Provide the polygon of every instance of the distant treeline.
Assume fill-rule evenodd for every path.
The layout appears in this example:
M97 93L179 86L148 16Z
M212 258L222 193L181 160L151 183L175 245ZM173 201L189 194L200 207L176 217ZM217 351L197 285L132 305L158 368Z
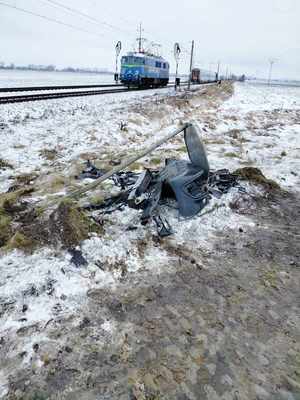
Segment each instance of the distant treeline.
M0 62L0 70L21 70L36 71L59 72L69 72L84 73L107 74L114 74L106 69L90 68L82 68L68 67L59 69L54 65L37 65L33 64L25 65L16 65L12 63L7 64L3 62Z

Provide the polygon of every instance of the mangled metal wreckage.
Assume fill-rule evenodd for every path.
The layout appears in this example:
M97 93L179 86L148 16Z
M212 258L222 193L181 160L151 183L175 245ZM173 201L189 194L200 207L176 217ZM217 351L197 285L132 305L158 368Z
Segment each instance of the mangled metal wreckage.
M132 171L122 172L119 167L116 172L110 174L97 168L88 161L87 167L80 175L81 179L90 178L103 181L103 177L110 175L115 185L122 189L118 194L107 199L99 204L88 204L84 208L90 211L98 210L99 215L109 214L117 210L123 210L127 206L141 211L141 222L143 226L153 220L156 224L159 236L164 237L172 234L173 230L166 219L161 216L161 206L177 207L180 216L187 218L197 215L207 204L212 196L220 197L236 184L236 177L226 169L210 171L209 165L204 146L200 138L199 128L193 124L186 124L183 128L176 131L174 135L183 131L185 143L189 160L166 159L164 167L160 170L145 169L141 174ZM143 156L148 153L144 152ZM171 135L165 141L169 139Z

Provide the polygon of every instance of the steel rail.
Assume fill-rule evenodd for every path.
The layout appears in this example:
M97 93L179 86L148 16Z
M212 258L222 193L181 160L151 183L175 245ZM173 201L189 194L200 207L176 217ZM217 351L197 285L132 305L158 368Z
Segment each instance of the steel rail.
M6 87L0 88L0 93L18 92L35 91L59 90L76 89L102 88L106 88L111 87L111 88L120 87L127 87L127 86L120 83L121 84L99 84L77 85L63 85L53 86L55 85L47 86L36 86L14 87ZM171 82L167 85L173 85L176 83L172 82ZM183 85L187 82L182 82L182 86Z
M49 86L34 86L20 87L16 87L0 88L0 93L12 92L16 92L37 91L55 90L76 89L80 89L97 88L116 87L125 86L122 84L91 84L87 85L71 85Z
M152 89L162 89L167 87L171 87L174 85L169 83L166 87L152 88L143 88L145 89L137 88L132 88L130 89L123 86L118 89L91 90L83 91L60 92L52 93L40 93L24 95L10 96L0 96L0 104L9 104L25 102L46 100L53 99L67 98L72 97L78 97L96 95L110 94L117 93L136 91ZM199 84L195 84L195 86L198 86L210 83L215 83L213 82L204 82ZM186 86L188 83L182 83L181 86Z
M24 95L12 96L0 97L0 104L7 104L24 102L35 101L64 98L72 97L76 97L96 95L127 92L131 90L124 88L119 88L121 89L101 90L96 90L72 92L50 93Z

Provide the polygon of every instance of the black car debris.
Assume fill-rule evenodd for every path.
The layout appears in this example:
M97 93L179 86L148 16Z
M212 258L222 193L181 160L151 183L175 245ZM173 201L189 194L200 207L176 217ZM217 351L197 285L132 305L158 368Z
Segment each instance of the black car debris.
M204 146L201 140L198 127L189 123L184 130L184 139L189 160L166 159L164 168L157 170L146 169L140 173L129 171L119 171L111 176L114 184L122 190L116 195L106 199L98 204L89 204L84 207L85 210L92 211L98 210L99 214L109 214L117 210L123 210L125 206L142 211L140 221L144 226L152 220L156 224L159 236L163 237L173 234L173 230L167 220L161 216L160 208L169 204L174 208L174 201L181 217L190 218L198 214L208 203L212 196L219 198L232 187L237 185L236 176L232 174L226 169L214 171L210 170ZM82 179L88 178L97 179L104 175L108 171L100 170L88 160L86 168L78 177Z

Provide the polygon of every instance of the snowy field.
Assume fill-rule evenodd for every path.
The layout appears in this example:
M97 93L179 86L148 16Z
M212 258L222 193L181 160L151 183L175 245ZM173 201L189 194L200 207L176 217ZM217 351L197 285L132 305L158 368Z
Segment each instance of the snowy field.
M0 88L10 87L41 86L70 85L74 85L110 83L114 83L113 79L113 75L105 74L80 73L58 72L34 71L2 70L0 70Z
M148 145L178 126L180 122L195 121L200 127L211 169L227 168L231 171L246 166L258 167L267 178L273 179L285 190L298 195L300 190L300 88L257 86L245 83L236 83L233 95L221 85L202 88L186 96L181 93L175 96L173 89L153 90L147 92L72 99L66 99L0 106L0 158L9 164L10 168L0 169L0 193L5 193L21 174L32 174L35 188L29 199L31 203L61 195L84 184L76 181L75 177L84 167L84 163L88 158L99 166L108 168L111 160L119 160L131 155L136 150ZM174 271L172 257L164 247L146 245L144 251L140 252L140 243L151 243L151 237L156 234L155 226L139 226L139 214L134 210L127 209L107 217L102 237L95 235L81 244L81 250L88 263L86 267L77 268L69 262L71 257L65 250L42 248L29 255L17 250L1 254L0 266L0 337L10 337L10 352L2 359L3 366L0 370L0 398L8 398L9 376L30 366L38 371L47 365L47 361L36 352L33 346L36 342L49 348L64 344L64 337L49 337L49 327L61 319L78 325L88 300L87 293L98 288L115 292L122 281L124 272L156 275ZM186 221L179 220L175 211L166 210L166 215L176 233L167 241L175 248L184 247L187 253L210 254L222 234L226 236L239 229L246 232L256 225L251 216L238 214L233 211L231 205L243 196L238 189L233 189L219 200L214 199L203 211L203 215ZM182 138L176 138L140 162L135 168L140 171L144 166L156 168L168 157L186 158ZM264 189L243 181L247 197L264 196ZM115 333L115 322L104 318L100 329L113 337ZM21 328L31 334L17 335ZM137 226L136 230L126 231L129 225ZM126 130L121 130L121 122L126 123ZM20 360L17 355L23 352L25 356ZM39 326L31 331L30 326Z

